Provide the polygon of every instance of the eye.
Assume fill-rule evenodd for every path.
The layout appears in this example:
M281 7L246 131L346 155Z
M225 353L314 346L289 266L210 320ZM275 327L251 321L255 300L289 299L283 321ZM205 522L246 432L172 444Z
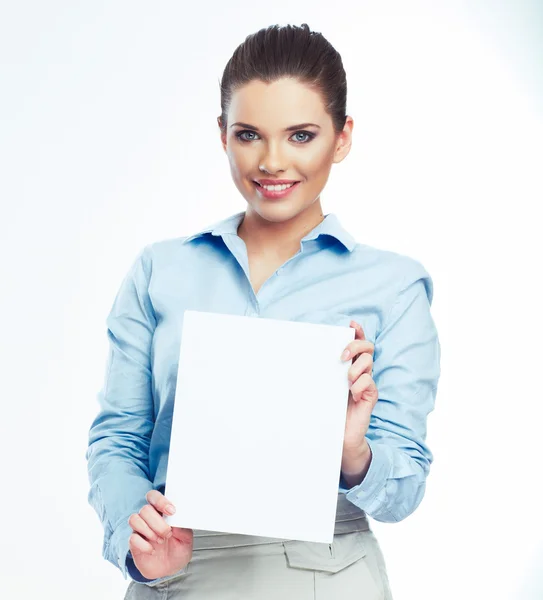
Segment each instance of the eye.
M236 133L236 137L242 141L247 142L253 141L258 138L256 132L249 130L243 130ZM250 136L256 136L254 137L247 137L247 133Z
M305 130L301 130L294 133L291 137L295 143L302 144L307 143L316 137L316 134ZM241 141L245 142L249 142L254 141L259 138L258 134L254 131L250 130L241 130L234 135Z
M296 138L293 140L297 143L306 143L312 140L315 136L315 134L307 131L302 131L302 130L297 132L291 137ZM305 136L305 139L301 139L296 136Z

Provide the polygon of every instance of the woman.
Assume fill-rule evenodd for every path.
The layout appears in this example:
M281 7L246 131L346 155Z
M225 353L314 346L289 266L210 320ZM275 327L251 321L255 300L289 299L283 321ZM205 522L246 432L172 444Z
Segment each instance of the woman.
M219 130L235 184L247 203L246 210L192 236L158 242L144 248L123 282L107 321L110 351L106 382L100 395L101 411L92 425L87 456L91 486L89 498L105 526L103 556L133 578L125 598L297 598L337 599L343 594L367 599L392 597L379 544L369 526L368 517L389 522L402 520L414 511L422 499L432 455L425 443L427 414L433 409L440 369L440 346L431 314L432 279L420 263L408 257L356 243L333 214L323 215L320 198L333 164L342 161L350 151L353 119L346 115L346 79L340 56L323 36L304 26L270 27L250 36L237 48L222 74ZM175 510L163 494L168 453L183 312L188 309L352 326L357 330L341 359L352 361L348 374L351 387L347 411L334 541L331 545L169 527L163 516ZM311 501L311 489L292 490L303 494ZM210 365L217 359L210 348Z

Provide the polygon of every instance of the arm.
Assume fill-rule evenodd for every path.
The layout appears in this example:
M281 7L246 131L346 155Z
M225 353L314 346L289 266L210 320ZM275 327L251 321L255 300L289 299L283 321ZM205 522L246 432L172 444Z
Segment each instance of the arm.
M151 262L147 246L139 255L121 285L107 320L109 345L109 353L104 385L98 396L100 411L90 427L88 449L86 454L90 486L89 501L101 519L104 529L103 557L120 569L127 580L128 540L133 531L127 521L131 514L140 510L146 503L146 493L153 488L149 475L148 458L150 439L154 424L150 359L151 342L156 324L153 309L147 292L151 268ZM136 579L135 566L129 574Z
M361 452L359 457L353 457L349 475L340 477L340 490L346 493L346 498L377 521L392 522L403 520L415 510L424 496L426 480L433 457L425 442L427 417L434 407L440 370L440 346L437 332L430 310L433 294L433 282L419 262L410 260L398 293L375 342L373 378L379 392L379 398L374 408L366 437L369 452Z

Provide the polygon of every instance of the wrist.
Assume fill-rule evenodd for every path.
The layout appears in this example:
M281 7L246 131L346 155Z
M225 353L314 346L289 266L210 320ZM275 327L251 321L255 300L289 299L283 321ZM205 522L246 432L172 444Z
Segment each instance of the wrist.
M127 571L132 579L137 582L141 583L145 583L150 582L155 580L146 577L142 574L134 562L132 554L129 549L126 559L125 563L126 565Z
M360 447L351 449L344 450L342 459L341 470L341 474L348 488L350 488L360 484L363 480L369 469L372 457L371 449L365 438L363 443Z

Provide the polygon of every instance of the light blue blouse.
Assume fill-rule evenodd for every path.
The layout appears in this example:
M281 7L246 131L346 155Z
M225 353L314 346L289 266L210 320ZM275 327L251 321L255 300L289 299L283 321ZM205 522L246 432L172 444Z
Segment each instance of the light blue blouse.
M430 309L433 293L432 279L421 263L409 257L356 242L331 213L301 241L300 250L265 281L256 296L250 284L246 245L236 232L244 213L238 213L192 236L163 240L145 246L136 258L119 289L106 323L110 347L104 384L98 396L100 410L90 429L87 457L90 484L89 501L101 519L104 529L103 555L127 576L128 540L132 532L127 518L146 504L145 494L152 489L164 490L183 316L186 309L277 319L346 325L353 319L362 325L366 338L375 343L373 375L380 397L373 411L367 437L373 459L363 483L347 490L340 479L338 490L376 521L397 522L411 514L421 502L433 456L425 442L428 413L433 411L440 371L440 344ZM149 581L140 577L129 557L129 575L140 581ZM310 495L310 487L303 486L299 492Z

